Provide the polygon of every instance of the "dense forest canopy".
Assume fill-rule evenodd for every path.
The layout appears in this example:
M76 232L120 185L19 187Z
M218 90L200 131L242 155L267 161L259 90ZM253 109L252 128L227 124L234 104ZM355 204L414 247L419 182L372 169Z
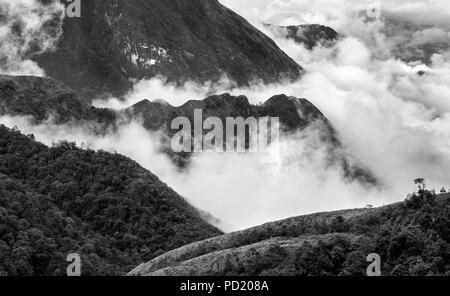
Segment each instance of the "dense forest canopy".
M24 136L19 131L0 126L0 275L65 275L67 266L66 257L69 253L79 253L82 257L82 275L107 275L124 274L139 264L165 252L192 242L222 234L219 230L202 220L198 211L154 175L126 157L101 151L97 152L77 148L75 144L62 142L49 148L35 141L33 136Z

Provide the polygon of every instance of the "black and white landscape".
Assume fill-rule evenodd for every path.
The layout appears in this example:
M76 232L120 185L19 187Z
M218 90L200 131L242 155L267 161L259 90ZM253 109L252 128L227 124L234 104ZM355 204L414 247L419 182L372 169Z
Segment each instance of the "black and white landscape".
M450 143L450 2L442 0L384 0L378 1L336 0L64 0L0 0L0 276L111 276L116 275L149 276L364 276L368 275L407 276L450 275ZM244 140L240 141L239 127L228 130L229 120L254 120L259 124L268 118L271 131L267 151L252 151L252 127L242 129ZM190 125L183 134L175 123L180 118ZM186 149L180 152L173 145L180 134ZM245 152L228 151L229 144L238 150L240 143ZM208 138L216 150L206 151Z

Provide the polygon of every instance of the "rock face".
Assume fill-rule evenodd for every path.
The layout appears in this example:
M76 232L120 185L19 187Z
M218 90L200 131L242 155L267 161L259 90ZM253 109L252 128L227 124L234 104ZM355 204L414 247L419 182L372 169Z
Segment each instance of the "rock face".
M309 24L293 26L282 26L278 27L267 24L265 26L279 36L294 40L296 42L304 45L307 49L312 49L320 44L324 46L330 46L339 38L339 34L333 29L329 27L321 25L315 24Z
M82 18L66 18L63 27L64 32L56 51L43 54L34 58L48 75L65 83L86 98L105 93L121 95L131 87L130 79L140 79L163 75L170 81L179 82L190 80L201 82L218 80L225 74L239 85L245 85L255 79L270 82L285 78L296 80L304 70L290 58L269 38L252 26L244 19L215 0L149 0L145 1L107 0L82 1Z

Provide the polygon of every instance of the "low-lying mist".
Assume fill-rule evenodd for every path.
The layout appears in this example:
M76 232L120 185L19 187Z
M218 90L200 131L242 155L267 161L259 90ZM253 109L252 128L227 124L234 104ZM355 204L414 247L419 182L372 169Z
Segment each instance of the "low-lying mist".
M413 180L418 177L425 177L429 187L439 189L443 186L450 186L448 170L450 166L450 51L435 54L428 65L419 62L405 63L395 53L394 37L402 32L387 36L385 19L367 19L359 13L349 14L343 9L321 9L318 4L313 15L307 1L274 1L271 7L280 9L267 17L277 25L296 25L300 20L291 14L292 10L286 3L301 3L297 10L300 15L304 6L303 19L335 26L345 35L331 47L319 46L309 50L291 40L283 39L265 31L290 56L306 69L306 75L299 81L266 85L256 82L249 87L237 88L225 76L221 82L201 85L189 81L183 87L167 84L163 76L138 82L124 101L115 98L105 101L95 101L93 105L118 109L126 108L144 99L163 99L176 107L192 99L203 99L213 93L229 92L235 95L246 95L254 105L263 102L273 95L282 94L306 98L318 107L333 124L347 152L367 165L380 181L378 187L369 187L353 182L345 182L339 168L326 166L324 152L319 149L312 153L308 149L310 141L316 141L315 129L307 129L304 134L282 138L281 159L276 163L264 166L254 154L212 153L195 154L190 169L181 172L159 149L159 134L146 131L138 121L123 126L117 131L100 137L90 132L88 122L83 126L57 126L50 122L34 127L26 118L3 116L0 122L8 126L17 126L25 133L34 133L37 139L48 145L59 140L73 141L91 148L117 152L128 156L156 174L194 205L220 219L227 231L236 230L287 217L322 211L361 207L371 204L376 206L402 200L415 189ZM407 19L409 14L401 0L398 7L390 9L389 17L397 21ZM263 24L255 10L241 11L254 25ZM441 17L436 25L444 31L446 24ZM234 7L240 12L239 5L235 3Z
M368 204L380 205L392 201L386 190L343 181L342 169L326 164L325 148L311 151L311 146L317 146L318 134L314 127L296 135L282 138L279 149L280 153L269 163L262 161L258 153L201 153L195 154L189 169L180 171L166 155L160 152L159 133L151 133L144 129L139 121L122 126L115 132L101 136L94 133L87 122L84 126L74 125L56 125L51 121L38 125L31 124L29 118L21 117L2 116L0 123L10 127L17 126L23 133L35 135L37 140L49 146L61 140L75 142L82 147L119 153L130 157L157 175L196 207L210 213L221 221L220 227L227 231L242 229L267 222L307 213L366 206Z

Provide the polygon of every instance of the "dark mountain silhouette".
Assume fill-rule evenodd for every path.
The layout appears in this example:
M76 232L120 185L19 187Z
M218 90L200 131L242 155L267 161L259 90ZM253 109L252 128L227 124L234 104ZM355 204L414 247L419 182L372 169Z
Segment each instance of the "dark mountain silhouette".
M321 25L315 24L296 25L290 26L274 26L269 24L265 24L265 27L272 31L272 32L278 36L294 40L296 42L304 45L307 49L312 49L320 44L325 46L329 46L339 39L339 34L333 29L329 27Z
M340 167L345 178L349 181L357 180L367 184L376 184L376 179L363 164L345 152L332 125L322 113L311 103L307 100L281 95L275 96L258 106L250 104L245 96L234 97L229 94L215 95L200 101L190 101L179 107L175 107L161 100L152 102L144 100L127 109L119 111L96 108L85 102L69 88L60 82L48 78L0 76L0 114L31 116L36 123L51 119L58 124L67 123L67 124L88 126L96 132L103 133L132 120L141 120L145 128L151 131L165 131L166 137L161 138L164 150L181 169L189 166L191 154L181 153L174 153L171 148L170 138L178 131L170 129L172 120L180 116L187 117L194 123L194 109L203 109L203 118L212 117L220 117L224 122L226 117L279 117L282 129L282 136L293 134L312 128L314 134L318 135L320 141L312 142L310 150L326 148L328 165Z
M128 1L91 0L82 2L82 18L66 18L63 25L63 35L55 51L40 55L34 58L48 75L63 82L87 99L99 94L110 93L121 96L132 86L130 79L140 79L164 75L169 81L180 82L192 80L199 82L217 81L225 74L239 85L245 85L256 79L266 82L272 82L282 79L298 79L304 70L290 58L269 38L252 26L244 19L215 0L162 0Z
M37 122L41 122L47 120L51 117L57 123L65 123L71 121L93 121L106 124L110 124L116 121L117 114L111 110L96 108L83 101L73 90L59 81L49 78L45 78L30 76L14 76L0 75L0 114L19 115L32 117Z
M203 220L200 213L154 175L126 157L115 154L78 149L74 144L63 142L49 148L35 141L33 136L25 136L16 131L0 125L0 274L15 275L64 275L67 267L66 256L72 252L82 255L82 271L84 275L109 275L122 274L141 262L191 242L219 235L220 231Z
M140 102L124 111L128 118L140 118L147 129L156 131L163 130L169 135L173 135L178 131L170 129L172 120L178 117L187 117L194 123L194 109L202 109L204 118L211 117L218 117L224 122L227 117L259 118L264 117L279 117L282 131L281 137L312 129L311 133L318 135L319 140L310 144L311 151L325 147L327 160L330 166L336 166L342 169L344 177L349 181L358 180L365 184L377 184L376 178L371 174L370 170L357 160L345 152L335 130L332 125L322 112L306 99L302 98L289 97L285 95L278 95L271 98L261 105L252 105L245 96L233 96L229 94L212 96L200 101L192 100L177 108L161 100L153 102L146 100ZM174 154L170 152L170 143L166 143L168 153L182 167L189 164L189 154Z
M144 275L201 276L234 275L257 276L265 275L326 276L340 275L365 276L368 265L367 256L372 253L380 254L382 275L405 276L450 275L450 200L449 195L436 196L433 192L423 191L402 202L374 209L370 208L340 211L302 216L275 222L191 244L167 253L137 267L128 274L133 276Z
M381 32L394 41L392 45L392 55L401 60L408 63L415 62L420 62L427 65L431 65L433 55L438 54L445 54L450 45L450 39L438 35L434 37L432 31L426 32L433 29L431 27L419 25L412 23L386 18ZM339 40L345 36L338 33L333 28L317 24L310 24L286 26L277 26L269 24L264 24L265 28L269 30L278 37L290 39L298 43L303 45L310 50L319 45L327 47L333 46ZM441 34L447 32L443 28L442 32L436 31ZM422 71L419 75L427 74Z
M264 103L258 106L250 104L248 100L245 96L233 96L227 93L225 94L211 96L203 100L192 100L179 107L175 107L163 101L159 100L153 102L144 100L127 109L126 112L133 117L141 117L144 121L144 126L151 130L164 128L169 129L173 119L180 116L194 120L194 109L202 109L204 117L218 117L223 120L228 117L253 117L257 118L270 116L275 117L280 117L280 122L285 130L289 132L293 132L299 129L304 129L314 121L318 120L323 122L326 127L330 129L329 133L332 134L331 125L323 114L311 103L305 99L301 99L284 95L275 96L269 99Z

